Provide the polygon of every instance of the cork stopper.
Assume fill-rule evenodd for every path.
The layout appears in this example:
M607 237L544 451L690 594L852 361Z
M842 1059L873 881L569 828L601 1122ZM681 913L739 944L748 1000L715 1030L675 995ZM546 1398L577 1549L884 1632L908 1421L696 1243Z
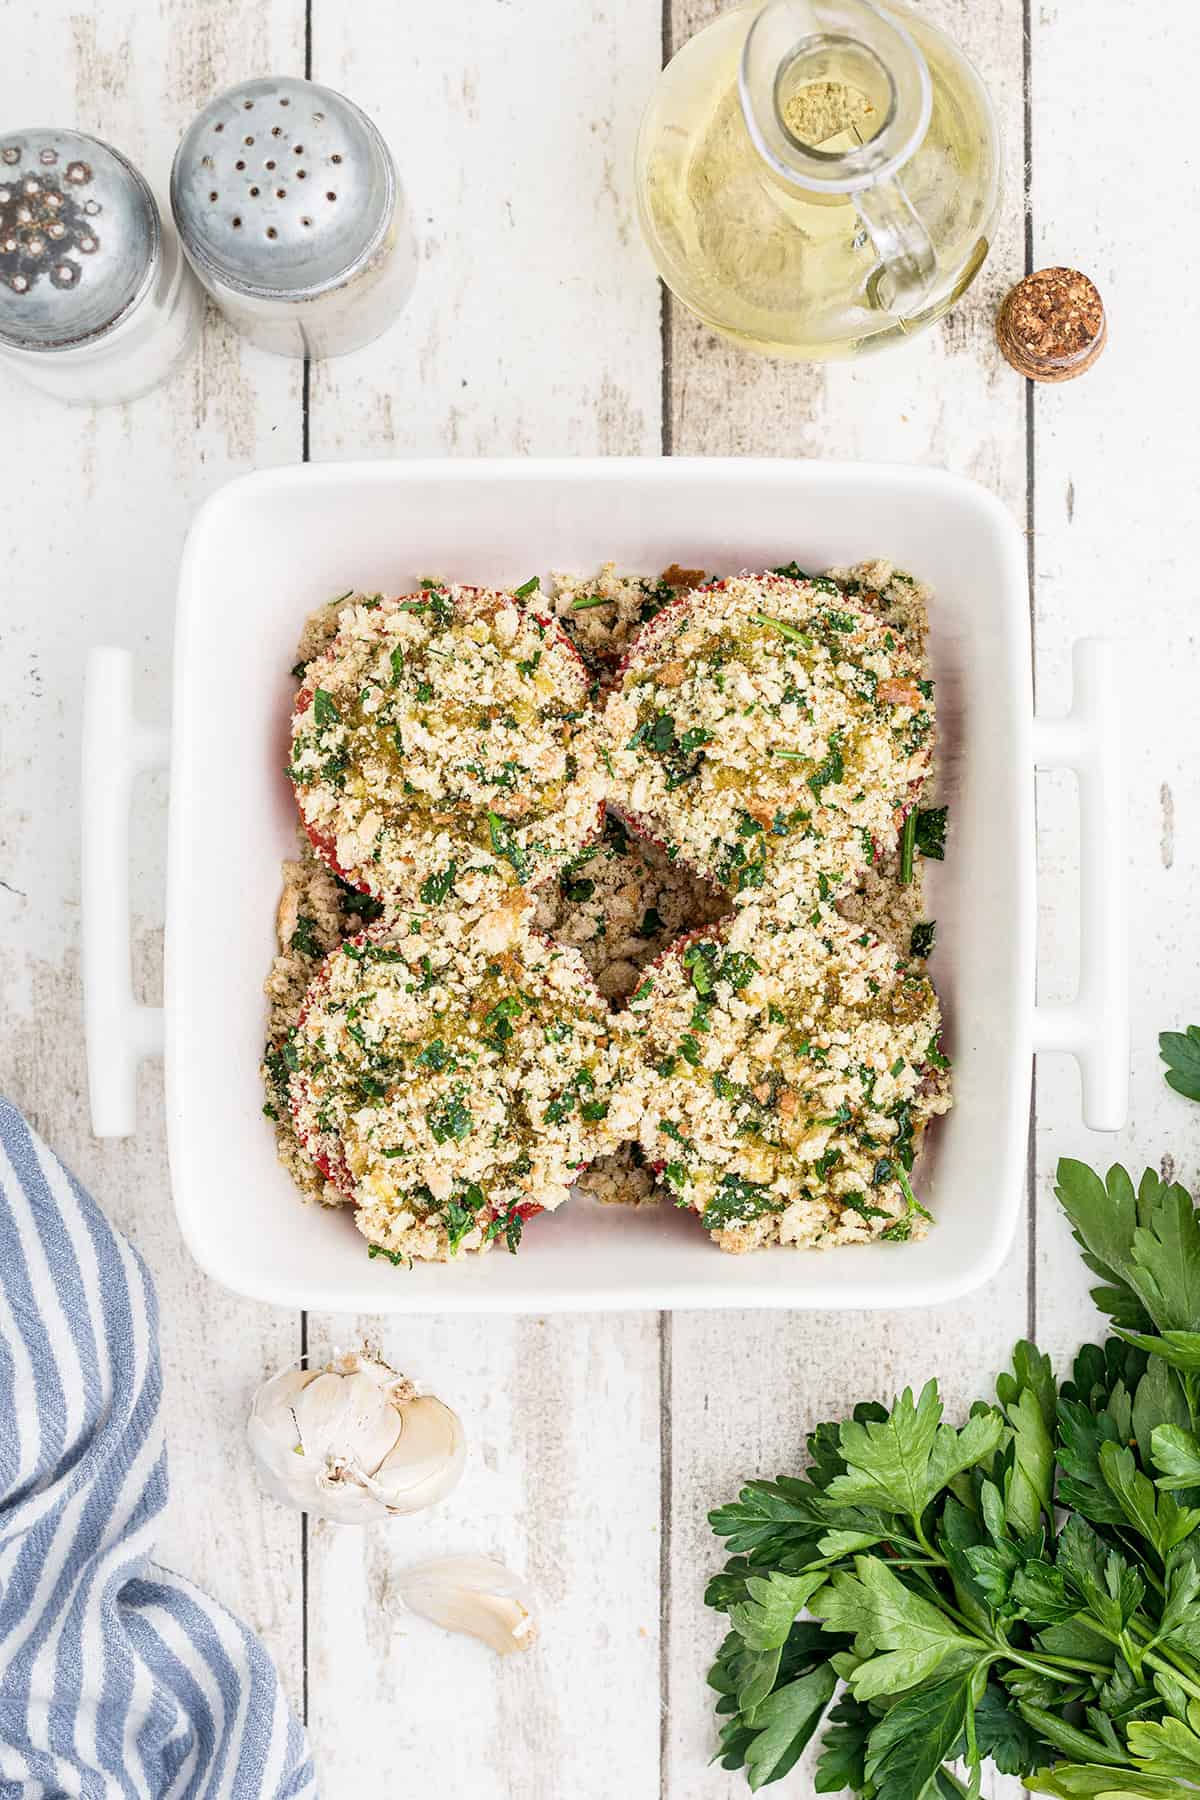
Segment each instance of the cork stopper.
M1100 355L1106 340L1106 321L1101 295L1088 277L1070 268L1052 267L1031 273L1010 290L1001 306L997 322L997 341L1007 361L1021 374L1035 381L1060 382L1074 378L1088 370Z

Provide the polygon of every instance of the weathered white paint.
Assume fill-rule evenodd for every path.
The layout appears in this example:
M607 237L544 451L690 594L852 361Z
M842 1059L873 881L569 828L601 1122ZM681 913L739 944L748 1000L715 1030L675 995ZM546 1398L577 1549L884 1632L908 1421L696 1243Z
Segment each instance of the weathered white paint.
M300 370L244 349L211 322L199 358L159 395L103 415L65 413L0 376L0 498L6 526L0 906L3 1012L0 1077L149 1257L162 1299L175 1496L161 1536L163 1557L209 1585L264 1632L297 1699L307 1686L314 1741L330 1800L391 1786L489 1800L727 1800L742 1780L706 1766L714 1739L703 1676L722 1623L700 1603L704 1579L720 1557L704 1516L746 1477L796 1467L813 1423L938 1370L952 1409L986 1387L1033 1311L1043 1343L1061 1357L1094 1327L1084 1279L1049 1193L1054 1159L1066 1151L1104 1161L1111 1145L1082 1131L1074 1072L1047 1059L1038 1074L1036 1257L1023 1237L988 1293L933 1315L797 1318L748 1315L388 1323L384 1352L463 1411L472 1445L467 1478L443 1509L369 1536L312 1527L258 1498L240 1447L239 1416L259 1373L298 1352L301 1320L232 1300L191 1269L170 1219L158 1074L146 1075L139 1139L101 1147L88 1134L79 1019L76 770L81 657L92 641L133 645L148 716L167 716L171 596L180 543L195 503L232 472L301 454ZM659 452L662 442L659 297L632 218L629 164L636 118L659 65L660 16L645 0L600 0L576 9L488 0L426 11L312 0L313 74L366 104L396 149L423 249L412 308L385 341L311 374L309 430L312 454ZM1200 1118L1160 1085L1154 1034L1200 1013L1187 956L1200 838L1186 775L1196 670L1195 584L1187 537L1197 457L1176 393L1193 252L1178 230L1176 181L1149 191L1122 146L1153 139L1168 171L1187 169L1186 118L1160 106L1160 70L1200 48L1177 13L1130 36L1114 0L1102 0L1084 38L1066 8L1033 9L1033 256L1093 272L1109 303L1114 341L1086 380L1034 396L1036 635L1043 704L1063 706L1071 637L1099 625L1138 640L1140 671L1128 711L1136 959L1133 1115L1112 1151L1138 1166L1170 1151L1186 1179L1198 1175ZM856 367L813 371L758 362L669 312L666 442L679 453L772 452L939 462L985 481L1026 521L1026 391L992 348L994 306L1023 264L1022 5L928 0L929 10L976 56L999 104L1009 149L1005 225L984 275L956 315L911 347ZM175 136L213 88L250 73L304 68L301 0L171 0L158 13L113 0L96 16L39 0L3 9L8 100L24 121L76 123L113 139L163 187ZM508 1665L397 1612L388 1584L398 1560L456 1548L490 1549L528 1573L544 1600L543 1643ZM1070 991L1075 901L1072 790L1062 777L1041 783L1043 974L1047 994ZM165 784L147 783L135 836L138 967L150 996L157 981ZM667 36L677 45L712 13L709 0L675 0ZM354 1340L372 1322L309 1318L309 1347ZM811 1792L801 1768L777 1792ZM1120 78L1120 136L1108 107Z

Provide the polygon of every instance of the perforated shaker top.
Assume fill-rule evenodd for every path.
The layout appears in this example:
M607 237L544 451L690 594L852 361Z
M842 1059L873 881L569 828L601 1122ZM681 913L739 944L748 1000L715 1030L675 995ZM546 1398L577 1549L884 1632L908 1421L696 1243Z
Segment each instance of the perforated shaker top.
M153 195L138 171L114 149L93 137L73 131L38 128L0 134L0 343L20 350L51 353L88 342L127 315L151 285L160 254L161 228Z
M213 99L191 124L177 151L171 176L171 202L181 241L203 280L216 280L244 294L284 300L303 300L340 285L374 254L390 227L397 181L389 151L375 126L357 106L333 90L297 78L267 78L244 82Z

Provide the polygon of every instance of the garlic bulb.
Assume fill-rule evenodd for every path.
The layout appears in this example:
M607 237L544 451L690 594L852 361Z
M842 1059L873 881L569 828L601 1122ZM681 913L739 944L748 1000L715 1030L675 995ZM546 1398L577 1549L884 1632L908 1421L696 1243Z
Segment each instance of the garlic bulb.
M305 1512L340 1522L365 1524L382 1517L416 1512L446 1496L461 1478L466 1446L459 1417L434 1396L419 1396L410 1382L366 1350L341 1356L322 1367L285 1369L267 1381L256 1394L248 1424L248 1439L265 1486L278 1499Z
M537 1638L537 1627L532 1615L532 1599L526 1584L493 1559L477 1555L461 1555L435 1559L402 1571L392 1581L407 1608L446 1629L473 1635L502 1656L530 1648Z

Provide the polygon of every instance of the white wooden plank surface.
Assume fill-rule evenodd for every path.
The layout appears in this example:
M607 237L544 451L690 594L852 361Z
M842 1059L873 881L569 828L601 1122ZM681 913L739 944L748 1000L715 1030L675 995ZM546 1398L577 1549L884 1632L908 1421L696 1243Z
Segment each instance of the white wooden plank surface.
M473 1446L468 1478L445 1509L367 1538L314 1527L304 1556L295 1518L259 1500L240 1450L238 1419L259 1373L297 1353L300 1320L225 1297L186 1262L169 1212L158 1074L146 1075L139 1138L101 1146L89 1134L79 1021L76 763L81 659L92 641L133 646L147 715L166 717L173 573L190 511L227 474L301 454L300 371L242 348L211 320L200 356L162 393L108 414L67 414L0 375L0 498L7 537L0 824L0 1085L24 1106L152 1262L162 1302L175 1495L160 1549L262 1629L297 1700L305 1691L327 1798L398 1786L488 1800L732 1797L742 1778L705 1768L714 1741L703 1675L722 1623L699 1598L718 1556L704 1514L748 1476L793 1467L813 1422L939 1370L951 1407L981 1390L1033 1313L1044 1346L1064 1356L1094 1325L1085 1281L1049 1192L1059 1153L1143 1163L1170 1152L1187 1180L1200 1174L1200 1118L1160 1084L1156 1031L1200 1017L1200 983L1186 955L1200 842L1187 766L1196 674L1196 584L1187 544L1197 455L1178 387L1194 252L1177 226L1175 188L1149 192L1121 143L1154 141L1168 170L1188 167L1187 114L1160 106L1160 70L1196 58L1200 26L1176 9L1129 34L1115 0L1099 0L1083 40L1067 6L1032 11L1034 262L1073 262L1095 275L1110 307L1112 344L1093 373L1032 400L1037 657L1042 706L1066 704L1069 642L1083 629L1124 630L1139 646L1128 713L1131 819L1127 858L1136 899L1133 1113L1115 1145L1081 1130L1074 1070L1047 1058L1038 1073L1036 1254L1023 1239L988 1293L928 1317L718 1315L541 1321L390 1321L384 1353L461 1408ZM1021 4L927 3L983 67L1006 126L1009 183L1002 238L963 308L919 343L858 367L815 371L760 363L671 312L666 421L662 421L658 294L633 223L629 168L635 122L660 60L660 17L644 0L597 0L574 9L479 0L435 12L312 0L313 74L365 103L396 148L423 246L419 288L397 331L367 353L312 371L308 425L313 455L586 453L767 452L939 462L983 480L1026 521L1026 393L992 350L994 305L1023 264ZM158 12L121 0L80 15L58 0L0 1L8 89L25 121L74 122L113 138L162 186L177 132L212 89L248 73L303 67L305 18L299 0L171 0ZM528 1572L545 1602L544 1644L514 1667L398 1614L388 1588L396 1563L444 1548L489 1548ZM1070 992L1076 891L1071 784L1054 777L1040 787L1044 993ZM147 784L135 845L138 970L153 998L161 916L163 784ZM309 1318L310 1346L351 1341L372 1322ZM677 44L711 13L706 0L675 0L667 36ZM1119 58L1122 140L1095 96L1113 91ZM799 1769L780 1796L812 1791Z
M298 1321L236 1301L203 1278L183 1250L170 1208L158 1070L142 1082L140 1134L127 1142L100 1144L91 1136L87 1110L79 980L78 762L82 662L91 643L120 643L135 652L137 698L148 719L167 719L173 588L182 537L195 506L216 485L254 462L288 461L300 451L299 371L249 351L213 322L197 357L160 392L130 405L96 413L63 409L0 372L0 466L5 562L3 785L0 818L0 1005L4 1015L1 1081L152 1265L160 1299L173 1496L159 1534L159 1553L254 1621L279 1659L291 1691L298 1697L302 1627L297 1523L262 1501L229 1424L239 1417L256 1370L295 1355ZM228 2L146 9L130 0L83 14L61 0L42 0L36 8L2 7L5 124L77 124L115 142L163 189L178 133L209 91L251 67L295 65L303 47L299 8L260 9ZM158 999L166 789L158 780L139 792L133 889L136 962L148 998ZM229 1178L214 1161L213 1181Z
M385 1334L396 1359L462 1409L471 1445L470 1473L450 1504L385 1537L316 1530L309 1539L309 1721L329 1800L353 1800L381 1773L380 1743L390 1743L387 1767L414 1792L448 1791L487 1800L599 1800L657 1792L659 1775L659 1321L651 1315L585 1319L414 1321ZM419 285L399 326L369 351L313 370L309 427L313 458L390 454L657 453L661 437L658 288L632 228L631 160L637 117L657 64L659 22L640 0L561 9L550 0L419 13L374 7L370 32L358 13L315 0L312 75L357 97L388 135L409 192L421 247ZM487 1549L528 1573L545 1607L545 1636L531 1656L502 1666L482 1647L396 1618L386 1601L388 1564L445 1549ZM347 1328L315 1315L308 1326L312 1347Z

